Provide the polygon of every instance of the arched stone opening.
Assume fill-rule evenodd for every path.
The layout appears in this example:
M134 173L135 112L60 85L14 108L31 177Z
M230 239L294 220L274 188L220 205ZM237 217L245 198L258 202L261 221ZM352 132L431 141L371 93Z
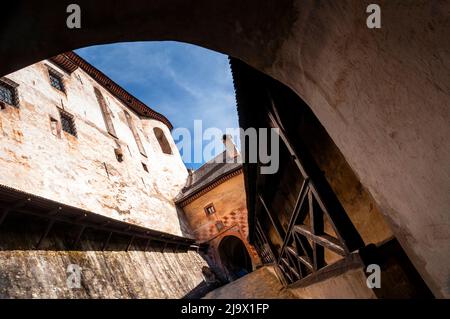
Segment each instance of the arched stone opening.
M172 154L172 150L170 145L162 129L155 127L153 130L154 133L160 146L163 153L168 154Z
M229 280L235 280L239 278L252 271L252 263L251 258L244 243L243 244L242 240L235 236L225 236L221 241L218 247L218 255L219 255L221 264L225 271Z
M421 1L419 5L382 0L383 28L374 30L365 26L367 2L347 0L338 3L296 0L277 1L233 0L214 1L200 0L193 4L181 0L142 2L131 5L127 2L93 1L81 0L77 2L82 9L82 26L80 30L67 29L64 17L69 1L15 3L6 4L0 40L1 75L65 51L90 45L123 41L158 40L174 40L192 43L237 57L293 89L310 107L363 184L373 196L381 210L388 218L395 234L415 265L437 296L448 296L447 278L450 253L448 237L449 177L448 164L450 157L448 115L450 42L446 41L449 24L445 16L450 4L436 1Z

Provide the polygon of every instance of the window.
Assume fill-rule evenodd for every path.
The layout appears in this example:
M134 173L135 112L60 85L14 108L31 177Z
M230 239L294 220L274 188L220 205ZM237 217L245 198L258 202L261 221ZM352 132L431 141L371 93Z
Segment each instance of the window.
M63 92L65 92L65 90L63 82L63 76L56 71L55 71L51 69L48 70L49 74L49 78L51 86Z
M215 224L217 231L219 231L219 232L225 227L223 222L219 220L219 222L218 220Z
M58 120L50 116L50 128L53 135L57 137L60 137L60 129L59 125Z
M65 111L60 109L59 112L60 112L61 124L62 130L76 137L77 137L77 133L73 115Z
M133 135L139 150L142 155L146 157L147 156L141 140L138 134L137 130L134 125L133 121L130 114L125 110L124 111L127 121L129 127L132 132Z
M206 214L209 215L214 214L216 212L215 208L213 204L211 204L207 205L204 209Z
M147 172L149 172L148 169L147 165L144 163L142 163L143 169Z
M12 81L5 78L1 78L3 79L0 79L0 101L13 106L18 106L18 100L17 87L18 85Z
M172 154L172 150L168 141L162 129L160 128L154 128L153 130L156 137L158 141L162 151L166 154Z
M107 105L103 96L103 95L98 88L94 88L94 91L99 105L102 112L102 113L106 128L109 134L117 138L116 132L112 121L111 115L111 111Z

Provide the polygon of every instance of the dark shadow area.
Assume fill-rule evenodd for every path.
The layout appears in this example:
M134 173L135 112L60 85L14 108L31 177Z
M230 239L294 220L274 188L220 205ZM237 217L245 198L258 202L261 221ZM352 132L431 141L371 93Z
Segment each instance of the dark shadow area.
M177 236L153 230L96 214L16 190L2 186L0 192L0 251L15 250L92 251L124 251L134 250L145 251L150 248L161 251L170 250L182 252L199 248L192 239Z
M235 280L251 272L252 270L252 266L251 259L247 250L243 242L238 238L234 236L227 236L222 239L219 245L218 250L221 262L230 280Z

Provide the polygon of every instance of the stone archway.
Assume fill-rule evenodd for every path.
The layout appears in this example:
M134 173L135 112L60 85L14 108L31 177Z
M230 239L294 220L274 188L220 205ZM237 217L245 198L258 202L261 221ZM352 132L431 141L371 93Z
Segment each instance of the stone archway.
M252 263L250 255L245 245L240 238L230 235L222 238L219 244L217 249L221 264L230 280L235 280L252 271Z
M382 29L366 28L366 8L370 1L346 1L282 0L257 1L223 0L219 1L199 0L194 4L182 0L129 2L104 0L94 1L78 0L82 13L82 29L67 29L66 24L66 8L72 1L25 2L9 2L2 7L7 13L0 23L0 76L62 52L91 45L124 41L173 40L196 44L240 59L293 89L311 108L391 224L396 236L420 273L437 296L449 296L448 281L448 265L450 261L450 248L448 218L450 178L449 113L450 43L447 39L450 22L444 14L450 10L449 2L419 0L413 3L379 0L382 11Z

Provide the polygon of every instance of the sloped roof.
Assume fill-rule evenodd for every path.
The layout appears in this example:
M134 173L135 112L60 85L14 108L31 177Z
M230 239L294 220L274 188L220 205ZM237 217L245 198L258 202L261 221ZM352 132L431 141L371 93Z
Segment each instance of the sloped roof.
M181 206L184 206L200 196L204 191L208 191L213 188L222 183L228 179L241 173L242 169L241 157L231 158L224 151L203 165L198 169L191 173L185 186L180 194L175 198L175 202Z
M152 109L128 92L107 76L88 62L72 51L70 51L50 58L49 60L56 64L70 74L75 71L78 67L88 74L113 95L120 100L127 106L142 116L157 120L165 124L171 131L173 127L169 120L163 115Z

